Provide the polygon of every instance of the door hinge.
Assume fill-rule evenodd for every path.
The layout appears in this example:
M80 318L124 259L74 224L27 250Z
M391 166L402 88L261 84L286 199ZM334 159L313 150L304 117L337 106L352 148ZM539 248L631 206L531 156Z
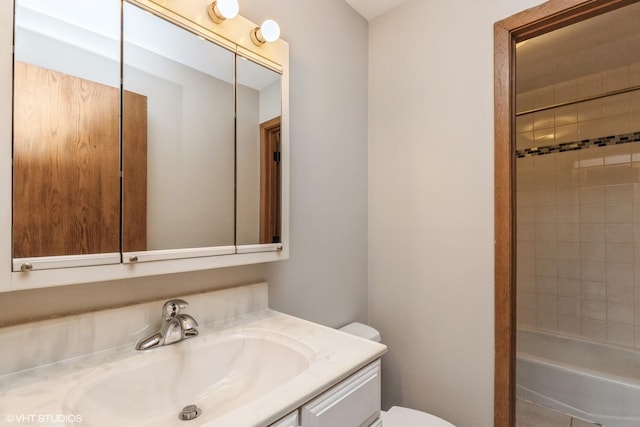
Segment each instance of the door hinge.
M280 162L281 160L281 152L277 151L273 153L273 160L276 162Z

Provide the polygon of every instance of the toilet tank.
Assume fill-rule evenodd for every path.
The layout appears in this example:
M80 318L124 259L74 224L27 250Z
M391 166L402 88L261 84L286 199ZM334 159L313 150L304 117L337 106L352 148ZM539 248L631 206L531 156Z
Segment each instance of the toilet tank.
M381 337L379 331L372 327L368 325L356 322L354 322L340 328L339 330L353 335L373 341L377 342L381 342Z

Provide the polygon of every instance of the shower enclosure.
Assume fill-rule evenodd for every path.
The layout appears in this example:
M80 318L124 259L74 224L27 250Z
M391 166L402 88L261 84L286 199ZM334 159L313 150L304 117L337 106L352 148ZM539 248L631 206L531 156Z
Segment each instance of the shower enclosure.
M519 43L516 48L516 155L517 293L517 397L585 420L611 427L640 426L640 265L640 25L640 3L636 3Z

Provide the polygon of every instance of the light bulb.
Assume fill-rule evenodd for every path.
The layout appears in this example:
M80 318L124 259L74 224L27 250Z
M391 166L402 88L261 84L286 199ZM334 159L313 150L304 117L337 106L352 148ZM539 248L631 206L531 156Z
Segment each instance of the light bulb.
M262 33L262 36L266 42L273 42L279 39L280 33L280 29L278 24L274 20L268 19L263 22L260 28L260 32Z
M213 22L219 24L223 22L227 19L231 19L238 15L239 7L238 0L214 0L208 8L208 13Z
M217 0L217 7L220 13L223 17L227 19L231 19L238 15L239 11L239 4L237 0Z

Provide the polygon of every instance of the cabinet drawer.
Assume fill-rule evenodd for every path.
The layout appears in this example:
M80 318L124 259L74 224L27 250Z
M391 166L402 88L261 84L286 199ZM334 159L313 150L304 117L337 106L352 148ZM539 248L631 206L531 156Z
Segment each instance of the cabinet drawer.
M298 420L298 412L297 410L292 413L288 415L276 422L270 425L269 427L299 427Z
M379 360L364 368L309 403L303 406L301 410L302 427L363 427L368 426L379 417L381 397L380 392L380 362Z

